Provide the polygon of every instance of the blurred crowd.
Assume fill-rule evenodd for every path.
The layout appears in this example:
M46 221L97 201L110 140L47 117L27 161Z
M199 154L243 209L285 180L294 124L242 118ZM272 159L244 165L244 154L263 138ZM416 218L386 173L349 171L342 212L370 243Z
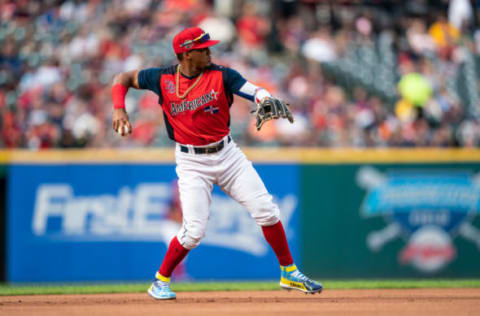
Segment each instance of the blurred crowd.
M480 143L479 53L480 49L479 7L477 1L463 0L365 0L325 1L171 0L70 0L16 1L0 0L0 147L40 149L48 148L173 146L166 132L156 95L148 91L130 90L127 96L127 108L135 129L130 137L122 138L113 132L111 125L112 106L110 92L113 76L119 72L171 64L176 62L171 43L173 36L184 27L198 25L222 42L212 50L213 62L235 68L247 79L267 89L290 104L295 117L295 125L283 120L266 123L259 133L255 129L252 114L253 104L237 96L231 110L232 135L240 145L259 146L375 147L397 146L477 147Z

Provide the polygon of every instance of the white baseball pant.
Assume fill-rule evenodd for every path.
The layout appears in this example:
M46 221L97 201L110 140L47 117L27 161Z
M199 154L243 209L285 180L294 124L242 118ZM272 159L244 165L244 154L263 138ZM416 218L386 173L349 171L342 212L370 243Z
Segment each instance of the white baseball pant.
M223 137L224 148L217 153L207 154L194 154L192 146L186 145L189 149L188 153L182 152L178 143L176 147L175 156L177 165L176 170L179 179L178 183L183 216L183 224L177 235L180 244L187 249L192 249L198 246L205 234L210 212L211 194L214 184L218 185L223 191L246 208L259 226L270 226L276 224L280 219L278 206L274 203L263 182L251 163L233 140L228 143L228 136ZM206 145L211 146L217 143Z

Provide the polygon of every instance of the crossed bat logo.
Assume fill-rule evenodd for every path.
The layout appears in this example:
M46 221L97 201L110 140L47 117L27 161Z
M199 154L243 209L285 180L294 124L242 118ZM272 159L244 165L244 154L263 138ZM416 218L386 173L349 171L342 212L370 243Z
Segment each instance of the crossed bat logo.
M411 264L420 271L429 273L438 271L444 267L456 257L457 253L452 241L457 235L473 242L480 251L480 231L471 222L480 209L480 175L476 175L469 171L393 170L384 174L371 167L362 167L357 174L357 183L368 191L360 208L361 214L366 217L382 216L388 224L382 229L367 234L366 242L369 249L374 252L378 252L388 243L397 238L402 238L408 242L399 255L400 264Z
M175 92L175 84L170 80L166 80L166 88L169 94L174 94Z

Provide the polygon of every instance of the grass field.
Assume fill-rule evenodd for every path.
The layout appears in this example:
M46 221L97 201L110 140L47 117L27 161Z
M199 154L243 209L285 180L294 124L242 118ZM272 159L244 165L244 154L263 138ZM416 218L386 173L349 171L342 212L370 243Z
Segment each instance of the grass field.
M48 285L42 284L0 285L0 296L21 295L60 294L88 294L111 293L132 293L145 292L150 283L109 283L107 284L56 284ZM329 280L322 282L325 289L396 289L417 288L480 288L480 279L440 279L436 280ZM224 291L245 291L262 290L266 291L279 289L278 282L196 282L194 283L172 283L172 290L179 292Z

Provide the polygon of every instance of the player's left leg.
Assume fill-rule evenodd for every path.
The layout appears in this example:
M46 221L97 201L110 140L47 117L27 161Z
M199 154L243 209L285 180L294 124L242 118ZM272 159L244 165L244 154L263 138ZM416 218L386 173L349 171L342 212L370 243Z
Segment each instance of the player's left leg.
M218 180L219 186L234 199L248 209L252 216L262 228L262 231L267 241L274 251L280 264L281 272L280 286L285 289L296 289L308 293L317 293L322 291L322 285L310 279L301 273L296 267L292 258L283 226L279 218L280 211L277 205L272 201L272 197L268 192L263 182L256 171L240 149L235 144L231 144L224 154L225 156L222 165L224 165L223 173Z

